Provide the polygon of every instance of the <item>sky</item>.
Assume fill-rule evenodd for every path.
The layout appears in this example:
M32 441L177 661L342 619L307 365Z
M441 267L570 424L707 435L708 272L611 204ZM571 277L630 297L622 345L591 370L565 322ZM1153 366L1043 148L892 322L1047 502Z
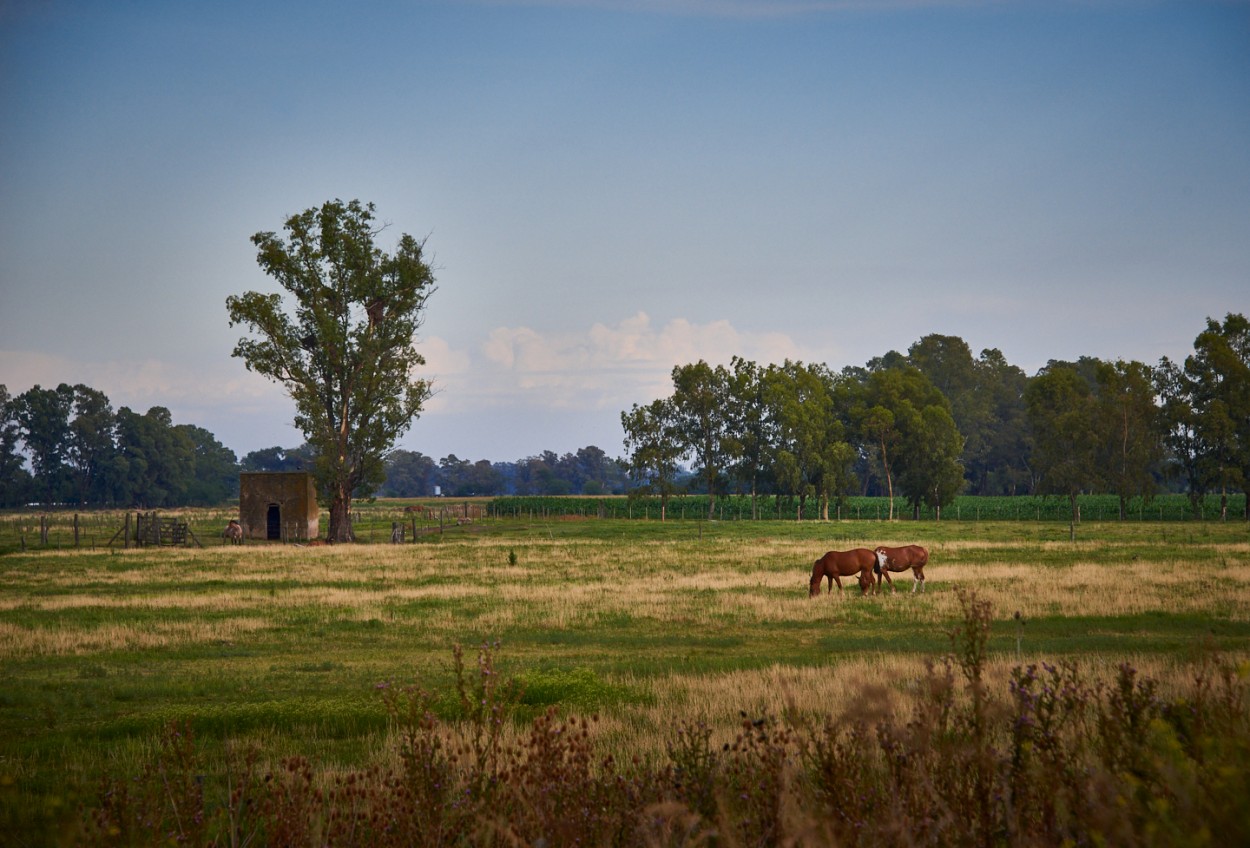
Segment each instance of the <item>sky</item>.
M992 347L1031 376L1053 359L1183 360L1209 319L1250 312L1250 3L1149 0L538 0L170 3L153 0L0 0L0 380L14 396L34 385L87 384L137 412L164 405L177 423L203 426L237 454L303 442L283 388L249 372L231 352L247 328L228 326L226 297L279 287L259 269L251 236L330 199L371 201L387 226L377 245L391 252L402 232L424 240L438 279L417 341L438 391L397 446L436 458L503 461L591 446L622 455L621 412L671 393L671 369L694 361L821 362L841 371L936 333L961 337L976 355Z

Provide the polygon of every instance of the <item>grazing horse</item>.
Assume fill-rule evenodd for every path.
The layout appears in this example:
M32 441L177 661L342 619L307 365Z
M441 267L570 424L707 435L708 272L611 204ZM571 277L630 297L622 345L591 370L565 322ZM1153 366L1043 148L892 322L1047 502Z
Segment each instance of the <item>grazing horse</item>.
M828 577L830 593L835 582L840 592L843 588L840 578L858 575L861 593L867 593L869 587L873 585L871 571L876 561L875 553L867 549L860 548L847 551L830 551L815 561L809 585L809 597L819 595L823 579Z
M231 519L222 534L223 539L229 540L229 543L233 545L239 545L243 544L243 531L241 525L237 520Z
M876 562L874 570L877 574L877 585L879 586L883 576L893 593L894 587L888 572L902 572L910 568L913 573L913 583L912 592L915 592L918 585L922 594L925 588L924 584L925 578L923 570L928 561L928 551L924 548L915 544L902 547L889 547L879 546L874 551Z

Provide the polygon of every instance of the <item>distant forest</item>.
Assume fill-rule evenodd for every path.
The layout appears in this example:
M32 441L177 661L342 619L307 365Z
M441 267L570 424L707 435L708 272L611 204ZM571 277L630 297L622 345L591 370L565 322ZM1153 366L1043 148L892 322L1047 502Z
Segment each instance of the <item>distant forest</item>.
M621 413L625 454L616 458L594 445L561 455L549 451L509 462L430 456L397 448L386 457L384 482L362 497L655 494L769 494L829 504L854 496L892 495L916 508L946 504L959 494L985 495L1106 493L1126 501L1164 491L1201 495L1244 492L1250 473L1250 326L1244 316L1230 313L1222 323L1209 319L1185 362L1052 361L1031 378L992 348L976 357L958 336L928 335L908 348L835 373L819 363L759 364L735 358L729 367L695 363L674 367L672 395ZM173 423L168 409L157 406L140 415L126 407L114 411L106 395L85 385L64 385L12 395L0 384L0 506L55 504L154 508L219 504L238 496L238 472L311 469L314 458L307 446L266 448L239 458L202 427Z

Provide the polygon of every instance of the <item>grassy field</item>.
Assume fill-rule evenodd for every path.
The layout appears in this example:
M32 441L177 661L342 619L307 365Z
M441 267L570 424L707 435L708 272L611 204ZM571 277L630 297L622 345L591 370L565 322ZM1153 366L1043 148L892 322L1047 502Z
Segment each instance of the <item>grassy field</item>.
M659 763L690 740L679 729L706 728L708 750L733 744L746 716L802 716L858 723L908 713L932 676L925 662L965 649L951 634L968 627L970 596L985 610L984 677L992 691L1007 692L1013 667L1073 660L1093 684L1111 686L1123 662L1167 692L1184 692L1213 655L1243 672L1250 657L1250 533L1245 523L1085 523L1071 542L1067 524L1000 522L624 522L568 516L544 521L493 519L422 535L415 545L223 547L216 537L206 548L26 550L0 555L0 826L16 844L54 844L96 799L102 780L148 770L171 726L193 729L207 783L221 782L241 750L252 751L261 772L300 756L325 776L399 761L405 725L397 720L397 695L419 686L432 716L451 727L474 718L461 696L467 685L488 701L509 702L501 739L523 741L552 705L560 717L597 716L587 731L597 754L622 763ZM909 576L900 574L894 594L860 597L857 589L808 599L810 563L826 550L906 543L930 547L927 592L913 595ZM456 646L463 646L464 669L457 675ZM483 670L508 683L496 690Z

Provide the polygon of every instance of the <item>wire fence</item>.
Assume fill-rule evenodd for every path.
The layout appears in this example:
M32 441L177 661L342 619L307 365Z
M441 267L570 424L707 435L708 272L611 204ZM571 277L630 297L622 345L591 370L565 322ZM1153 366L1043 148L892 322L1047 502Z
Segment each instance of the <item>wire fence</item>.
M488 499L445 499L417 504L381 501L352 510L356 541L371 543L409 543L458 528L471 530L483 522L562 519L660 520L662 503L658 497L628 497L513 496ZM0 553L38 549L114 549L178 539L177 543L207 547L230 544L223 534L229 520L238 518L237 506L190 508L155 512L57 509L0 512ZM1079 521L1124 522L1245 521L1246 495L1239 493L1226 496L1208 495L1195 504L1188 496L1171 494L1129 501L1123 518L1116 495L1083 495L1078 498ZM926 506L915 512L901 497L894 500L894 520L977 522L983 521L1070 522L1073 514L1067 498L1022 496L962 496L938 515ZM710 516L707 495L671 496L663 510L667 521L823 521L819 502L809 497L800 513L798 500L768 495L755 498L737 495L716 497ZM889 499L882 497L854 497L829 505L829 521L881 521L890 518ZM185 525L186 535L162 536L153 531L153 523ZM319 537L326 537L328 513L321 511ZM151 531L145 539L139 539L141 523Z
M739 521L750 520L823 520L819 500L808 497L800 510L799 499L766 495L757 497L754 504L748 495L717 496L709 515L709 498L705 495L670 496L665 507L657 496L597 498L593 497L523 496L496 498L489 502L488 515L503 518L528 518L573 517L615 519L659 519L663 507L666 519ZM1244 520L1246 496L1238 492L1222 500L1220 495L1207 495L1195 505L1187 495L1162 495L1149 499L1135 498L1128 501L1122 518L1119 498L1114 495L1083 495L1078 497L1078 521L1143 521ZM903 498L894 498L893 515L894 520L947 521L1072 521L1072 508L1068 498L1024 496L961 496L939 513L926 505L915 511ZM828 506L829 520L888 520L891 516L891 504L887 497L853 497Z

